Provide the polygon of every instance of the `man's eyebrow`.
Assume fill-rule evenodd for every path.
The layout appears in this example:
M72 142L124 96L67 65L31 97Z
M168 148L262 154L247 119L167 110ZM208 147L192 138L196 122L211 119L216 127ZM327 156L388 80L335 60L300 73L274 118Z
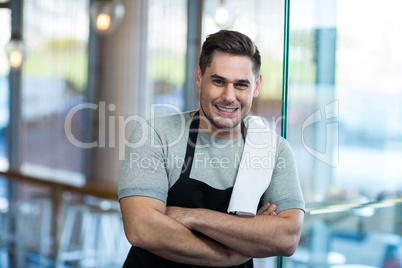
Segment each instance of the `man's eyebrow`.
M234 83L242 83L251 84L251 82L247 79L238 79L240 80L235 80ZM209 77L213 78L218 79L226 81L228 81L227 79L223 77L216 74L214 74Z
M216 74L214 74L209 77L214 78L222 80L227 80L227 79L223 77Z

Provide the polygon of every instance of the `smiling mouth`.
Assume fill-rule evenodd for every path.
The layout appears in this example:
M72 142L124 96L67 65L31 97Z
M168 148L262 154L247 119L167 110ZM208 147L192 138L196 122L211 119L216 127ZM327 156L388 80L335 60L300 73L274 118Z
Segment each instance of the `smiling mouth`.
M223 112L230 113L231 113L237 110L239 108L226 108L216 105L214 106L218 108L217 109Z

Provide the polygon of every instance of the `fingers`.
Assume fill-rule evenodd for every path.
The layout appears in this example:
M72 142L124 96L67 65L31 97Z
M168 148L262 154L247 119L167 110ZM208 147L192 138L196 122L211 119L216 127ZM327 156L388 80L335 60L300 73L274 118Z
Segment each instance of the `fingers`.
M276 211L277 207L275 204L273 204L269 206L268 211L268 215L276 215Z
M276 212L277 206L274 204L266 203L257 211L257 215L269 215L273 216L277 215Z
M261 215L262 214L270 207L270 203L266 203L257 211L257 215Z

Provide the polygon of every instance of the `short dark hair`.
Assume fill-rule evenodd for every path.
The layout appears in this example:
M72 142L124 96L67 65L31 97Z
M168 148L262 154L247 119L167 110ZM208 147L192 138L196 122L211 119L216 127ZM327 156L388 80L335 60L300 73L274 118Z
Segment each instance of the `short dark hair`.
M234 55L241 56L245 56L249 57L252 61L253 65L253 72L256 77L259 74L261 65L261 59L259 51L257 47L251 39L245 35L236 31L222 30L208 36L202 46L201 54L199 60L199 64L202 74L206 73L205 72L206 68L210 66L214 52L217 51Z

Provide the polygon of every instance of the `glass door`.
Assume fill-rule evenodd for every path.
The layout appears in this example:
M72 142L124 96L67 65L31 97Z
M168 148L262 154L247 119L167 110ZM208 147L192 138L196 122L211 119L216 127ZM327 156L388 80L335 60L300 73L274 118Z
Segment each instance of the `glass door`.
M402 3L396 0L379 1L313 0L293 0L290 9L290 26L288 124L288 139L294 151L298 165L300 179L308 211L306 215L302 238L295 256L285 259L285 267L331 267L335 265L369 265L373 267L400 267L402 258L401 203L402 189L402 81L399 77L402 72L402 36L402 20L399 14Z

